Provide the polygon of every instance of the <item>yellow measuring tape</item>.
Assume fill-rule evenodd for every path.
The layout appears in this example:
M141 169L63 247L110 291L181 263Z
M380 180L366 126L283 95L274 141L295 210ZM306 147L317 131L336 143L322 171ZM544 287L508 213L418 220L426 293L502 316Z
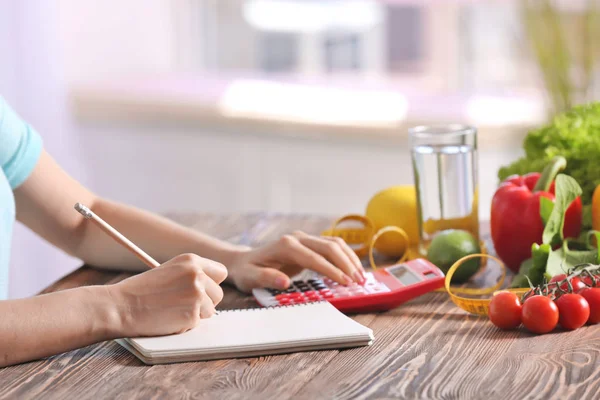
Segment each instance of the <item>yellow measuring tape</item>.
M484 242L480 243L483 253L468 255L455 262L448 271L445 278L445 287L436 291L446 291L454 303L460 308L472 314L487 316L491 298L478 299L459 296L459 295L478 296L488 296L501 289L506 277L506 267L499 259L488 254ZM374 270L378 269L373 256L376 241L384 234L391 232L397 233L405 243L405 252L396 263L422 257L415 246L410 246L409 238L404 230L395 226L387 226L376 231L373 223L368 217L355 214L351 214L336 220L330 230L322 232L322 236L335 236L343 238L348 244L352 246L359 257L369 256L370 265ZM450 283L454 273L463 263L474 258L482 258L480 273L486 268L488 258L494 260L501 268L501 275L497 283L493 287L481 288L452 287ZM353 228L337 228L340 224L349 221L359 222L363 227ZM515 293L521 296L527 292L530 288L514 288L510 289L504 289Z
M472 295L476 296L491 295L495 292L501 289L503 284L506 277L506 267L499 259L488 254L473 254L464 257L456 261L451 267L446 274L445 283L445 289L448 293L452 301L460 308L470 313L478 315L487 316L491 299L490 298L480 299L469 298L458 296L457 293L465 295ZM498 281L494 286L486 288L452 288L450 284L454 272L465 262L471 259L479 257L489 258L495 261L500 267L502 271L501 275ZM508 289L502 289L513 292L520 296L531 290L528 288L512 288Z
M353 247L356 254L360 257L365 256L369 250L369 242L375 233L375 227L372 221L368 217L356 214L350 214L340 218L334 222L330 230L321 233L324 236L334 236L341 237L348 244ZM362 226L355 228L349 228L337 229L337 226L346 221L353 221L357 222Z

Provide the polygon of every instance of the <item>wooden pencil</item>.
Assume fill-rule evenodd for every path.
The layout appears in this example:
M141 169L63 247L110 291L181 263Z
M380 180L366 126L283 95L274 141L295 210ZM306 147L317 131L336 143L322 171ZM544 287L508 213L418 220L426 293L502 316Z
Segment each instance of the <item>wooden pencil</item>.
M90 219L94 222L106 233L112 238L134 254L150 268L155 268L161 266L158 262L132 242L124 236L109 224L98 216L87 207L80 203L76 203L74 208L87 219Z

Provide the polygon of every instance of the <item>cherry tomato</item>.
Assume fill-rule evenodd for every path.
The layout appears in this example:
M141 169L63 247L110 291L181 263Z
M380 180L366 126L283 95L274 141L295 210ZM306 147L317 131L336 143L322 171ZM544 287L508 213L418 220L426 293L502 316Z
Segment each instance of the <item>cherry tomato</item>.
M522 306L519 297L514 293L506 291L501 291L493 296L489 306L488 316L493 324L499 328L504 329L513 329L518 327L521 323Z
M579 294L573 293L569 293L561 296L555 300L555 302L559 310L559 324L564 328L568 330L572 330L580 328L587 322L590 315L590 308L586 299Z
M525 327L531 332L541 334L550 332L557 326L559 318L559 311L557 306L550 298L540 295L535 295L526 299L523 304L522 315L522 321Z
M588 320L588 324L595 324L600 322L600 288L587 288L580 293L583 298L588 302L590 310L590 314Z
M585 283L578 277L575 277L570 280L573 289L573 293L577 293L581 290L587 287ZM567 278L567 274L561 274L555 276L551 279L549 283L553 283L562 281ZM564 291L568 291L569 287L567 282L565 282L560 285L560 288Z
M587 276L583 276L582 279L582 280L588 287L592 287L593 285L593 281L591 277ZM596 282L596 286L600 284L600 275L595 275ZM587 289L588 288L584 288L583 290Z

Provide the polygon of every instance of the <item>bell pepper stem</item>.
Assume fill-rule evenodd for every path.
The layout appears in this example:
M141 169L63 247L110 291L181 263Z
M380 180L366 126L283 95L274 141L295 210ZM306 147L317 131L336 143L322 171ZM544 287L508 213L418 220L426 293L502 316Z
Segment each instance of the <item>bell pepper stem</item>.
M567 163L565 158L561 156L555 156L550 162L544 169L541 174L541 175L533 189L533 192L542 191L548 191L552 183L555 179L559 172L565 169Z

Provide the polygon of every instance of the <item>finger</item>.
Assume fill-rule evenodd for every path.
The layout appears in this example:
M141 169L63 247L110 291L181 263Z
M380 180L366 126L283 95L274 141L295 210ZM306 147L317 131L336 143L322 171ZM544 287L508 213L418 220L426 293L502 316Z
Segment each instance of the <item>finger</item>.
M190 263L198 267L207 275L217 283L221 283L227 278L227 270L225 266L218 262L198 256L197 254L191 253L185 253L175 257L164 264L164 268L171 267L178 267L181 263L186 264Z
M200 318L203 319L209 318L213 316L216 312L214 304L210 297L205 293L204 293L201 299L200 304Z
M339 244L338 242L308 235L300 233L299 239L300 243L323 256L338 268L342 270L356 282L362 282L363 278L359 270L352 260Z
M364 277L365 270L360 259L356 253L343 239L339 237L323 236L324 239L334 241L338 243L342 249L354 263L357 268L361 273Z
M211 300L214 306L218 305L222 300L224 295L221 286L211 279L205 278L205 291L208 296Z
M281 256L289 258L301 267L310 269L330 278L331 279L343 285L347 285L352 283L352 279L343 271L332 264L323 256L305 246L294 236L287 235L282 237L283 246L278 247L281 254Z
M199 262L201 267L205 274L211 278L215 282L218 284L222 283L227 277L227 271L226 267L222 264L218 262L208 259L200 258Z
M278 270L272 268L254 267L248 267L248 270L242 286L248 291L254 288L269 288L283 290L288 288L291 282L290 278L284 273Z

